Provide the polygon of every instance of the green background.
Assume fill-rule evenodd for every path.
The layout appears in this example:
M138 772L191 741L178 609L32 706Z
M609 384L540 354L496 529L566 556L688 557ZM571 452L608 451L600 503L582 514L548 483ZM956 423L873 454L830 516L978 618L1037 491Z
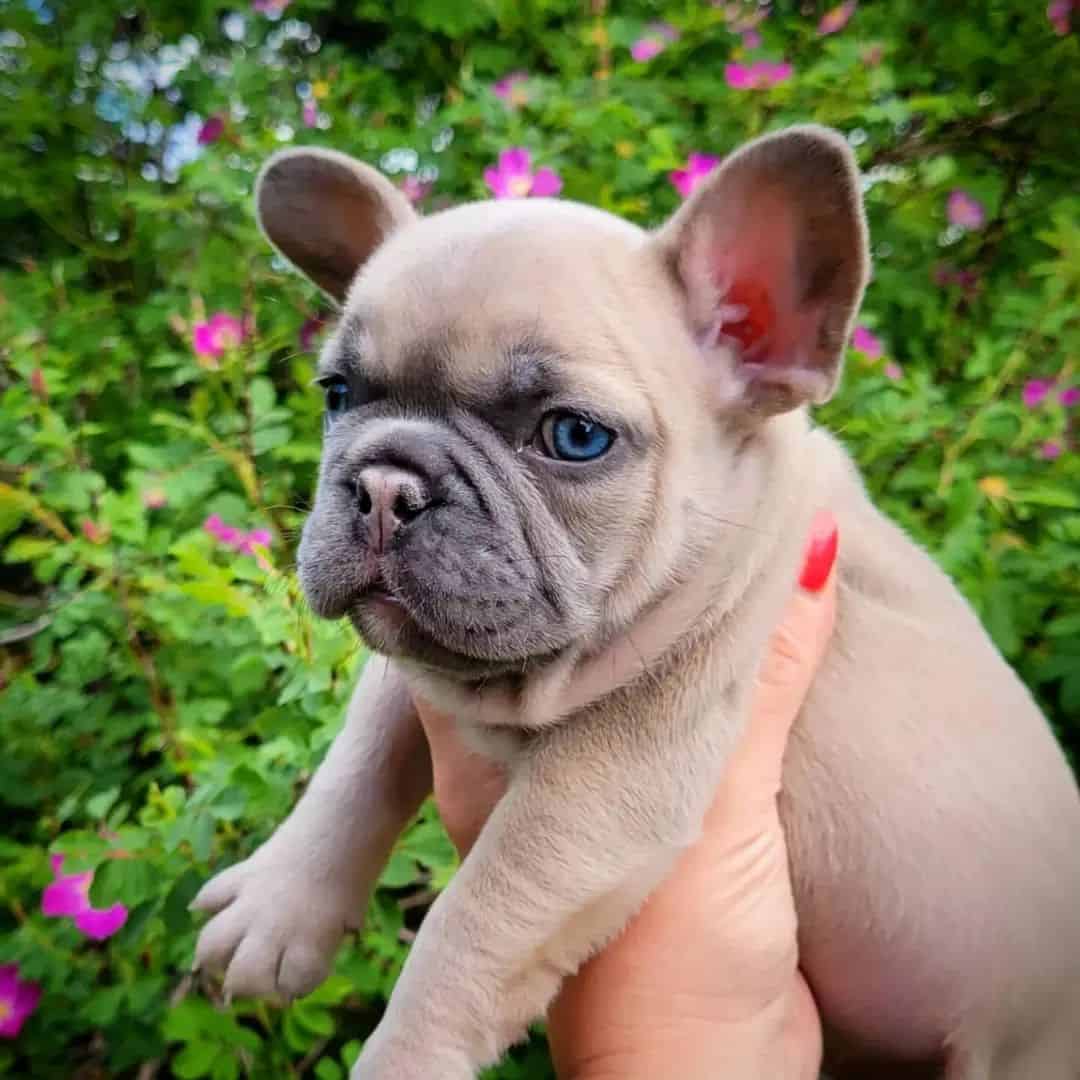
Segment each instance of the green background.
M753 57L790 60L794 77L771 90L733 91L722 72L745 49L731 22L753 5L542 0L294 1L280 18L210 2L0 2L0 769L0 959L43 985L43 1000L17 1039L0 1043L0 1072L22 1077L340 1077L384 1004L426 899L451 875L455 859L429 807L400 841L361 936L343 947L334 977L313 996L283 1009L244 1000L225 1007L211 981L188 978L197 924L185 905L210 873L249 852L287 812L336 730L362 652L344 628L312 620L292 578L293 552L318 460L321 401L299 327L324 312L316 292L273 259L250 214L253 172L273 149L303 141L346 149L400 179L412 169L433 181L424 209L484 196L482 173L507 146L523 146L564 178L564 194L652 225L680 199L666 176L693 151L723 154L753 133L812 119L844 131L863 165L876 268L861 318L887 345L878 362L851 351L843 392L818 415L851 447L874 495L953 575L1040 701L1071 754L1080 749L1080 466L1076 409L1060 402L1080 364L1080 38L1056 33L1041 2L863 2L841 33L818 35L822 5L774 3ZM68 852L67 869L95 868L94 901L129 905L128 925L101 945L39 911L50 851ZM219 310L247 319L250 337L218 362L200 361L192 347L193 326ZM271 529L270 568L215 541L202 527L212 513L241 529ZM633 62L628 47L659 17L681 34L649 63ZM945 201L959 187L986 206L982 228L949 228ZM496 1072L502 1078L550 1075L539 1036ZM508 106L491 84L515 68L529 71L525 104ZM213 114L226 118L224 133L193 157L198 124ZM1056 380L1039 407L1026 408L1021 393L1029 379ZM317 126L304 127L303 101L315 104Z

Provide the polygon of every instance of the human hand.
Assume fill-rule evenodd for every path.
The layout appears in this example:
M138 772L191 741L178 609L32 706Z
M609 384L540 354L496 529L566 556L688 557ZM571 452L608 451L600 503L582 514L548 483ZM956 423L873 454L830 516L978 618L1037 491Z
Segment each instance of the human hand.
M748 727L731 760L704 825L703 834L621 935L566 982L548 1017L549 1040L558 1075L569 1080L623 1080L670 1075L686 1078L727 1076L776 1080L816 1080L821 1060L821 1024L810 990L798 969L796 921L784 838L776 803L787 737L829 640L835 613L835 585L831 571L836 551L836 525L830 514L820 513L813 525L800 583L773 638L760 673ZM452 719L417 702L432 752L436 801L451 839L463 854L469 850L506 784L500 768L464 748Z

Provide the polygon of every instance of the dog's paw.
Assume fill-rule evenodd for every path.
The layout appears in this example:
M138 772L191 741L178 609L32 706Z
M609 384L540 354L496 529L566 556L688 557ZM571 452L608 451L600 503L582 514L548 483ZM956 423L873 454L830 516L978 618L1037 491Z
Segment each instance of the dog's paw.
M324 874L315 873L303 853L273 848L273 841L246 860L229 868L208 882L192 901L191 907L213 915L200 933L196 949L195 967L225 974L224 989L227 996L279 997L288 1000L308 993L325 980L344 934L360 925L362 900L354 896L342 882L329 882Z

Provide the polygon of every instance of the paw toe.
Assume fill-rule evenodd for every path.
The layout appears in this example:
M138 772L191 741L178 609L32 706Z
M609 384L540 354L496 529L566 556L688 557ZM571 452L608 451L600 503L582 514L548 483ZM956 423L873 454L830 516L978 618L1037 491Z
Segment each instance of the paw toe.
M229 904L236 898L244 877L245 863L239 863L218 874L204 885L189 904L190 909L212 913L216 913Z

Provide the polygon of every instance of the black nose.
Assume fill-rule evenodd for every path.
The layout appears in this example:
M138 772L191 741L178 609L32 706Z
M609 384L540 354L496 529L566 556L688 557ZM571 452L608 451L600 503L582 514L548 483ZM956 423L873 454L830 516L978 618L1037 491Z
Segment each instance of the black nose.
M399 528L424 512L430 504L427 487L419 476L393 466L383 465L368 465L358 475L356 481L358 509L368 523L370 543L375 554L381 554Z

